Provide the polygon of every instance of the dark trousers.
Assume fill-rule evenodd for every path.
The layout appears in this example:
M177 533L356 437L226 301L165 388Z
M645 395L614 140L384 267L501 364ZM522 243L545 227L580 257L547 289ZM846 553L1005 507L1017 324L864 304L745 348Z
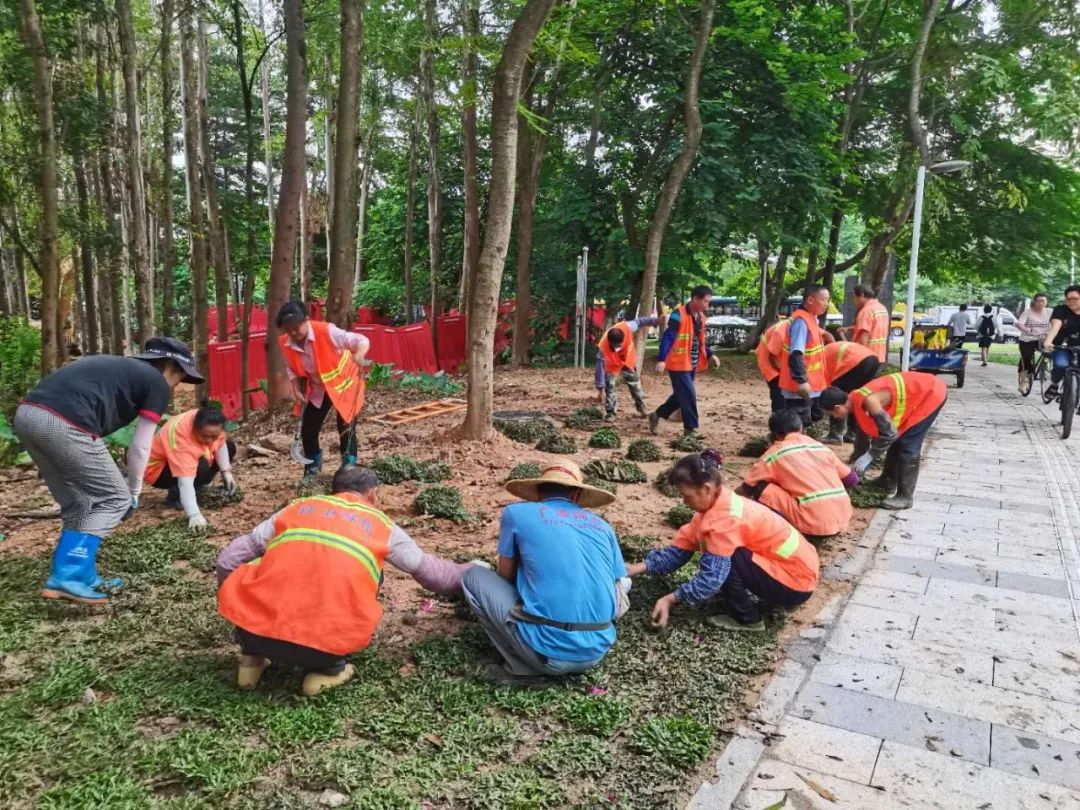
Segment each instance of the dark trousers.
M851 370L841 375L834 380L832 385L847 393L851 392L865 385L876 377L881 364L877 358L872 356L865 358Z
M925 438L945 403L943 404L927 417L906 430L899 436L890 449L895 448L895 452L900 456L918 458L921 454L921 449Z
M790 410L793 410L799 414L804 428L824 417L824 411L820 408L818 396L814 396L809 402L800 397L796 398L789 398L783 397L783 407Z
M212 482L219 470L215 459L208 460L204 456L199 460L194 481L195 488L199 489ZM166 463L159 476L152 486L158 489L174 489L177 485L177 478ZM233 440L227 440L226 445L228 450L230 461L235 458L237 448Z
M329 393L325 393L321 407L314 407L310 402L305 405L301 415L301 437L304 455L312 460L320 450L319 435L326 418L333 406ZM348 423L335 411L337 429L341 446L341 453L356 456L355 428Z
M305 672L318 672L329 675L335 675L342 671L347 663L344 657L298 644L258 635L237 627L235 634L241 649L242 654L267 658L277 664L299 669Z
M768 384L770 399L771 411L775 412L786 408L786 401L781 393L779 385L779 377L769 380Z
M684 430L689 431L696 430L699 425L695 383L695 371L686 372L668 371L673 391L672 395L656 409L656 414L663 419L669 418L677 410L681 410Z
M1019 346L1020 358L1018 367L1020 371L1034 372L1035 363L1035 356L1042 341L1035 340L1033 341L1020 341Z
M777 581L753 562L751 551L743 547L738 547L731 557L731 569L721 591L731 616L744 624L754 623L760 619L759 607L753 595L766 604L793 607L801 604L811 597L812 592L796 591Z

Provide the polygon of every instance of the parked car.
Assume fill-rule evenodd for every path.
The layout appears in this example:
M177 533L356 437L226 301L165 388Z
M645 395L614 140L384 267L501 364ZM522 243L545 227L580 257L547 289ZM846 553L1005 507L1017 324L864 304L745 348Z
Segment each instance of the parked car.
M1005 308L996 307L994 312L999 328L993 340L998 343L1018 343L1021 333L1016 325L1016 320L1013 314ZM933 307L925 318L916 321L917 325L932 326L940 326L947 325L951 316L960 310L957 305ZM982 307L973 305L966 310L968 324L965 336L965 341L977 342L977 328L978 320L982 313Z
M903 336L905 332L905 314L901 312L892 312L890 319L890 333L892 337L899 338ZM921 324L926 317L924 313L913 311L913 323L917 325Z

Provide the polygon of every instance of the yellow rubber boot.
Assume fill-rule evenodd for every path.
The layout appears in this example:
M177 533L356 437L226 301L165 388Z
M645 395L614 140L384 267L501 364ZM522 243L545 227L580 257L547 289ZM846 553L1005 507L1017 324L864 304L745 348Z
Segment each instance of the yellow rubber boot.
M237 684L240 689L249 690L256 688L264 671L268 667L270 662L265 658L259 656L241 655L237 676Z
M346 664L342 671L335 675L328 675L320 673L310 673L305 676L302 686L302 691L305 696L311 697L317 695L325 690L339 686L351 680L355 673L355 669L352 664Z

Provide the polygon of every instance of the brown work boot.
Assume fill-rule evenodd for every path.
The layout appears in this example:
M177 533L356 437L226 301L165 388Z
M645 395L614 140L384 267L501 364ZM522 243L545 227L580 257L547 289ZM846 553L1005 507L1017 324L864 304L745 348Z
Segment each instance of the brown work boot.
M302 686L303 695L310 697L317 695L325 690L339 686L351 680L355 673L355 667L351 664L347 664L338 674L331 675L315 672L310 673L305 676Z
M248 690L256 688L260 681L263 673L270 663L268 659L261 656L241 655L237 675L237 685L239 689Z

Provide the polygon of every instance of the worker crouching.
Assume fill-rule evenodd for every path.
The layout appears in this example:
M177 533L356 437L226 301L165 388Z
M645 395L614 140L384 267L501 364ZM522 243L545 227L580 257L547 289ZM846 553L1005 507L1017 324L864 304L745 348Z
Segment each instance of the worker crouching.
M689 562L695 553L700 553L699 571L690 580L657 601L652 612L653 625L663 629L668 623L670 610L675 604L704 605L722 595L728 613L707 617L706 622L727 630L763 631L762 605L794 607L808 600L818 583L819 561L815 548L779 514L722 486L720 457L714 449L682 458L669 473L669 482L678 489L684 503L696 512L691 521L680 528L670 546L649 551L644 562L627 566L631 576L642 574L669 574Z

